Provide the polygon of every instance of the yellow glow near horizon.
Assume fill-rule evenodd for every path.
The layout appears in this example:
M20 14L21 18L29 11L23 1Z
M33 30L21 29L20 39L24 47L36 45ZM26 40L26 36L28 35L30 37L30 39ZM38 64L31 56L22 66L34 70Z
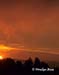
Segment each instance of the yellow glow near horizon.
M3 58L3 56L0 56L0 60L4 59Z
M0 50L5 51L9 51L14 49L14 50L16 49L8 46L2 45L0 45Z

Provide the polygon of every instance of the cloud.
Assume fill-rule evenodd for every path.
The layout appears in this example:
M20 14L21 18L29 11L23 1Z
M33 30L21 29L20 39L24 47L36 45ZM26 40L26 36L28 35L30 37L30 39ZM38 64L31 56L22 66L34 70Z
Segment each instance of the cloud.
M5 57L12 56L10 57L25 59L23 58L28 58L29 56L32 57L32 58L37 56L43 59L47 60L49 60L47 59L52 60L52 59L58 61L59 55L59 0L0 0L0 44L3 44L9 47L16 48L16 50L6 51L7 52L0 51L1 56L2 55L5 55Z
M26 46L28 48L37 48L41 47L45 48L43 47L54 48L58 48L59 46L59 35L58 37L59 29L59 9L58 5L55 4L58 3L59 3L59 1L57 0L43 0L45 1L41 0L26 0L25 2L22 0L22 1L20 0L18 3L18 0L17 0L16 4L14 0L10 1L8 1L6 0L5 3L2 3L6 5L6 7L3 6L3 5L0 5L1 11L0 14L1 17L0 18L0 42L3 43L3 40L5 44L10 44L8 43L15 44L13 43L20 44L23 46ZM9 2L13 4L10 6ZM52 4L52 8L51 6ZM2 6L2 8L1 7Z

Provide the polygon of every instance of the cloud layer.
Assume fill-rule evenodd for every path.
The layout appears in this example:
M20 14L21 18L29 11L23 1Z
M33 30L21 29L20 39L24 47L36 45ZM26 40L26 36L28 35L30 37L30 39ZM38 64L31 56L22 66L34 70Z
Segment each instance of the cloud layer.
M53 48L54 49L59 48L59 0L24 0L26 1L22 0L3 0L1 1L0 2L0 44L5 44L11 46L9 45L16 47L16 48L21 45L22 46L27 49L31 49L44 48L50 48L48 49L52 48L53 49L49 51L52 51L53 54L54 52Z

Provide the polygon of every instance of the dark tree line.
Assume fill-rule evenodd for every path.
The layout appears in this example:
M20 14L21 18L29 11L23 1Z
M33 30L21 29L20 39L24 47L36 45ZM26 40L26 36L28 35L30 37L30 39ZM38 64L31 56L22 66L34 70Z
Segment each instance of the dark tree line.
M43 75L41 74L45 75L43 74L48 75L59 75L59 69L57 68L56 67L54 72L46 72L48 71L45 72L41 71L43 72L39 71L33 71L32 68L41 68L39 69L44 68L46 69L50 67L49 66L47 63L43 62L42 62L37 58L36 57L34 63L31 58L30 58L23 63L21 62L23 61L18 60L16 61L10 58L8 58L6 59L0 60L0 75L35 75L33 74L38 75Z

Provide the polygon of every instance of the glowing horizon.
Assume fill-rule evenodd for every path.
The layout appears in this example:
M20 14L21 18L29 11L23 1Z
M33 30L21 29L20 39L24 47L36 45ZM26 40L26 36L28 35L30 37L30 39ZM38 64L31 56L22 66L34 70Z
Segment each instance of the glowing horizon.
M0 51L9 51L17 49L9 46L7 46L3 44L1 44L0 47Z
M13 51L20 51L33 52L45 53L52 54L59 55L59 48L39 48L35 49L31 48L24 48L24 46L21 46L17 45L19 46L15 45L15 47L8 46L3 44L0 44L0 51L6 52ZM16 46L17 46L17 47L16 48Z
M0 60L4 59L4 57L0 55Z

